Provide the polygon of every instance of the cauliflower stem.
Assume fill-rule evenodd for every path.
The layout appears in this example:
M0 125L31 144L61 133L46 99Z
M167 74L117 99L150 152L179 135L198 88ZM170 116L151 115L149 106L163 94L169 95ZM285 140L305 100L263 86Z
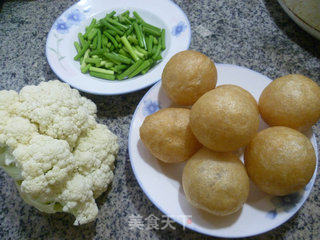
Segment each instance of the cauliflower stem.
M23 180L20 169L16 167L14 160L14 156L13 156L8 148L8 147L0 145L0 165L7 173L9 175L17 182Z

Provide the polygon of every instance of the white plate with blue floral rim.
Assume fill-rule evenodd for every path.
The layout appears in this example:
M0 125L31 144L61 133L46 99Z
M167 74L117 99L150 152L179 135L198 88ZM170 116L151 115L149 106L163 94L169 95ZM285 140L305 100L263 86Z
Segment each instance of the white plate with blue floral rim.
M150 200L165 214L184 227L204 234L218 237L233 238L246 237L261 234L277 227L285 222L296 213L303 204L309 195L315 180L316 174L316 169L312 178L305 188L300 191L293 194L282 197L276 197L265 194L256 188L252 182L250 184L250 193L247 201L244 205L243 209L232 215L223 217L217 217L206 213L191 206L187 201L184 194L181 183L182 171L185 163L173 164L164 164L154 158L144 146L139 137L139 129L145 118L147 116L163 108L171 106L171 102L162 90L160 81L150 89L141 100L134 113L130 128L129 137L129 152L132 168L139 185ZM268 77L243 67L225 64L216 64L218 75L218 85L227 84L235 84L247 90L258 100L260 95L263 90L271 81ZM308 135L316 152L318 163L318 150L316 140L314 135L311 131ZM261 120L259 131L268 126ZM243 161L243 154L240 159Z
M119 0L115 1L109 0L81 0L65 11L54 23L47 37L46 50L46 54L49 65L58 77L75 88L88 93L100 95L114 95L123 94L139 90L149 86L160 80L164 66L175 53L188 49L191 38L191 31L189 22L187 17L181 9L173 2L169 0L135 0L131 1L125 0ZM144 75L138 76L131 79L120 81L114 81L104 80L92 77L88 74L82 74L80 70L80 65L78 61L72 60L76 54L76 50L73 44L77 39L77 34L80 32L84 33L85 27L88 26L93 18L100 19L113 10L118 14L128 10L132 13L135 9L145 21L166 30L166 48L162 53L163 60Z

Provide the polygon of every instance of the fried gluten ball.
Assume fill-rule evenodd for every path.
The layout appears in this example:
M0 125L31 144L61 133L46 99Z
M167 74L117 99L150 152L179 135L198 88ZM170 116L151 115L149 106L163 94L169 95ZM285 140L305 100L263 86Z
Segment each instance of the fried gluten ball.
M259 110L264 121L271 126L285 126L302 131L306 130L316 123L320 116L320 87L312 80L302 75L296 74L290 74L276 79L265 88L262 93L259 100Z
M198 150L201 146L193 134L191 130L189 122L190 114L190 110L182 108L166 108L146 117L140 129L140 138L145 146L155 157L164 162L171 163L180 162L186 160Z
M293 129L285 127L272 127L262 131L257 134L246 148L244 158L245 156L245 165L250 179L263 191L270 194L280 196L289 194L297 191L304 187L309 182L313 175L316 164L316 156L312 144L306 136L299 132Z
M212 150L220 152L233 151L248 144L249 142L257 132L259 125L259 114L256 101L250 93L240 87L233 85L222 85L204 94L192 107L190 117L190 123L192 131L201 144Z
M192 50L188 50L177 53L173 56L168 62L165 67L162 74L162 86L164 90L172 101L174 103L178 105L191 105L197 101L203 94L212 89L215 88L217 80L217 71L214 63L210 59L210 58L203 54Z
M221 216L231 214L237 211L242 207L248 196L249 192L249 179L244 166L234 153L222 153L214 152L204 147L203 147L194 155L188 161L183 171L182 181L183 187L186 197L190 204L197 208L202 209L212 214Z

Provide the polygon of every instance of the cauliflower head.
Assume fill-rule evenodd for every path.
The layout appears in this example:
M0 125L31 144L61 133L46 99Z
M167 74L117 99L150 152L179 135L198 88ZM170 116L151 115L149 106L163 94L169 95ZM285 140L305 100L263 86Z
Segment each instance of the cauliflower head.
M41 82L38 86L26 86L18 93L14 91L0 91L0 165L14 180L22 198L29 204L46 213L67 212L75 215L74 225L81 225L92 221L97 217L98 209L95 201L107 188L113 179L114 161L119 148L116 136L105 126L96 122L96 105L91 101L80 95L78 91L59 81Z

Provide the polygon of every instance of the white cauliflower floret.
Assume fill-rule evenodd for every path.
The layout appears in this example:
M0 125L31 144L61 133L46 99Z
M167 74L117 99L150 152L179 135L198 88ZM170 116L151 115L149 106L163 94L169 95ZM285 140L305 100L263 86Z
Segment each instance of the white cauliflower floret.
M81 97L78 91L70 88L67 84L62 84L58 81L42 82L39 86L27 86L22 89L19 95L19 102L16 106L16 112L29 119L33 123L38 124L40 133L45 134L57 139L66 140L72 149L74 147L78 138L82 132L95 125L95 121L94 118L97 110L95 104L91 101L83 97Z
M19 98L18 94L14 91L8 91L2 90L4 91L0 91L0 144L6 140L4 138L7 136L3 135L3 133L4 129L7 124L8 120L11 118L10 113L12 113L12 106L17 102Z
M24 180L21 185L21 190L29 194L40 197L46 201L47 192L42 196L41 196L44 192L51 191L51 185L63 185L76 166L73 156L69 149L68 143L66 141L54 139L48 136L42 135L37 135L33 137L28 145L19 145L12 153L16 160L16 164L21 170Z
M63 211L72 213L76 216L75 225L83 224L87 222L90 222L94 220L98 213L98 209L96 204L94 200L92 189L92 179L91 179L79 174L75 174L72 180L67 182L67 186L59 197L60 202L63 204Z
M109 131L105 125L99 124L95 122L96 107L94 103L80 95L78 91L72 89L66 84L56 81L42 82L39 86L28 86L22 89L20 94L13 91L0 91L0 164L16 182L17 187L23 199L29 204L44 212L51 213L62 211L72 213L76 218L74 225L84 224L94 220L98 214L98 210L95 199L105 191L113 178L114 161L118 150L117 137Z
M1 120L2 124L0 126L0 135L4 135L1 137L7 139L5 140L7 145L12 148L16 148L19 144L28 144L33 136L38 133L37 128L34 124L31 124L29 120L21 117L15 116L5 119Z
M95 198L99 196L104 192L108 185L113 179L113 173L115 156L118 151L117 139L115 135L111 133L105 125L98 124L96 128L88 131L87 136L80 138L79 143L77 147L74 152L75 158L78 164L78 170L82 175L86 176L92 180L92 187ZM89 158L92 161L88 161Z
M18 101L19 97L18 93L14 91L10 90L11 91L2 90L4 91L0 91L0 111L2 110L8 112L6 113L11 113L13 109L12 106Z

